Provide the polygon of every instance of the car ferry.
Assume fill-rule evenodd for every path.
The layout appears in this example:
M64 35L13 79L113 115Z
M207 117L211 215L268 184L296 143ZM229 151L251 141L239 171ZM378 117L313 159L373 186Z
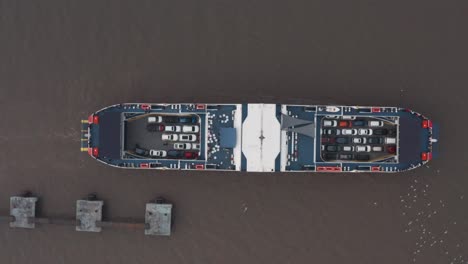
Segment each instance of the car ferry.
M401 172L419 167L432 160L434 147L437 140L437 130L432 121L423 115L412 110L396 107L330 106L320 105L260 104L179 104L145 103L125 103L110 106L95 112L82 122L81 150L100 162L117 168L234 171L255 172Z

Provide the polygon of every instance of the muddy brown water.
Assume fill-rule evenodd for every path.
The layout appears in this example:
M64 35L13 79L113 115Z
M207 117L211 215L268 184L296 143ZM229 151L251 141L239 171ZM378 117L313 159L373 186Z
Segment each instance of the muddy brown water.
M466 152L468 67L467 2L461 1L293 1L213 1L65 1L0 1L0 199L0 214L8 214L8 197L28 189L39 195L42 216L73 216L75 200L95 191L106 201L106 217L143 218L144 204L158 195L164 195L176 205L175 231L170 238L145 237L141 230L105 230L101 234L79 233L68 227L47 227L30 230L9 229L5 224L0 224L0 263L354 263L468 263L468 185ZM124 170L107 167L79 152L80 120L101 107L120 102L246 102L404 106L422 112L441 125L439 157L426 167L400 174L275 174L170 171L164 172Z

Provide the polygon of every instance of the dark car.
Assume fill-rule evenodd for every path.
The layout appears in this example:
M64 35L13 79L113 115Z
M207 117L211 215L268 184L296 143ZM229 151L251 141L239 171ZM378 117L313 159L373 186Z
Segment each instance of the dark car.
M383 144L384 142L384 138L380 137L369 137L367 140L368 144Z
M327 153L323 154L324 161L325 160L329 161L332 160L337 160L337 154L335 153Z
M328 135L335 135L339 134L339 132L337 133L338 130L334 129L324 129L322 130L323 134Z
M322 137L321 140L322 143L332 143L334 142L334 138L328 137Z
M163 110L167 107L164 105L151 105L151 109L154 110Z
M340 154L338 157L339 160L353 160L354 158L353 154Z
M370 155L366 154L357 154L355 157L356 160L361 161L369 161L370 159Z
M163 120L164 120L165 123L177 123L179 122L179 118L176 116L164 116Z
M343 137L337 137L335 140L336 143L341 144L348 144L349 142L349 138Z
M160 124L153 123L149 123L148 125L147 123L147 130L150 132L154 132L163 131L165 130L165 126Z
M135 153L138 155L143 156L147 156L149 153L149 151L140 147L139 145L136 145L135 149Z
M352 122L352 125L355 126L366 126L366 122L362 120L356 120Z
M338 147L335 145L327 145L326 147L325 145L325 150L329 152L336 152L338 151Z
M197 121L197 117L193 116L184 117L186 116L182 117L179 117L179 123L197 123L198 119Z
M388 132L388 136L396 136L396 130L394 129L390 129Z
M171 150L167 151L167 157L170 158L182 158L184 156L184 152L181 150Z
M386 129L374 129L373 132L374 135L386 135L388 134L388 130Z

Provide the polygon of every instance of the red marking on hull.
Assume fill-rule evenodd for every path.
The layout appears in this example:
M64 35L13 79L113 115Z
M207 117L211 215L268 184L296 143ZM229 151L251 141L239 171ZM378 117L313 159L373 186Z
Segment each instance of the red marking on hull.
M428 154L424 152L421 154L421 158L423 161L427 161L428 159Z
M341 172L342 170L342 168L340 167L332 167L320 166L316 168L316 171L329 172Z

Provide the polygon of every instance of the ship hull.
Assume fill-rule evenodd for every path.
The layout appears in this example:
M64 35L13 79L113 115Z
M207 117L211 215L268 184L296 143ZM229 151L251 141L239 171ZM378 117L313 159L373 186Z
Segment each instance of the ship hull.
M431 120L423 115L408 109L393 107L334 106L273 104L175 104L130 103L110 106L95 112L82 122L82 151L88 152L90 156L107 165L120 168L133 169L241 171L250 172L368 172L391 173L405 171L419 167L432 160L437 131Z

